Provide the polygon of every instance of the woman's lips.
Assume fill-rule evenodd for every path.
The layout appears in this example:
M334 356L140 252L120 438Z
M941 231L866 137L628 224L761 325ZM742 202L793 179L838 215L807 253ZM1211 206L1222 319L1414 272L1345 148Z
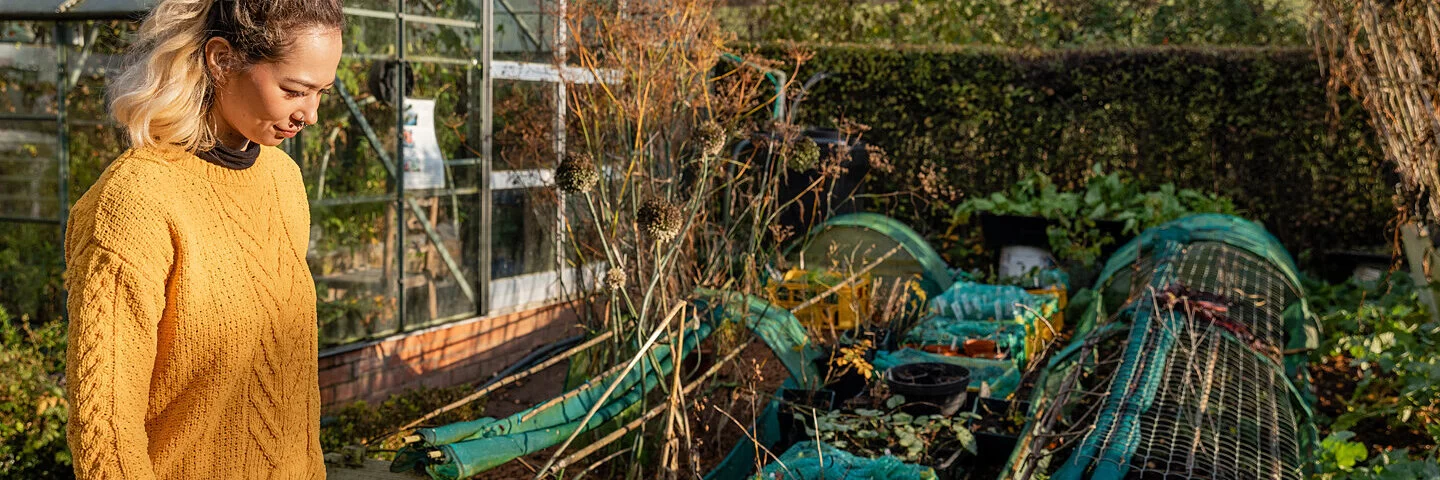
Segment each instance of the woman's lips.
M280 135L286 138L291 138L298 134L299 130L289 130L283 129L279 127L274 127Z

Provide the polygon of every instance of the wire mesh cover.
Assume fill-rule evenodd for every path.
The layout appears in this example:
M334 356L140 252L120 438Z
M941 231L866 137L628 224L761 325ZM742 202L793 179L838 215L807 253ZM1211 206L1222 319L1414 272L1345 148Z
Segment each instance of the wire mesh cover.
M1134 320L1129 342L1140 342L1139 348L1129 348L1121 370L1132 372L1111 378L1103 415L1085 437L1077 454L1095 468L1093 478L1301 479L1298 419L1289 385L1279 364L1280 347L1285 344L1283 309L1298 296L1298 290L1267 262L1243 250L1211 241L1185 245L1162 242L1136 260L1129 305L1117 318Z
M1297 438L1297 416L1293 409L1287 384L1279 369L1212 325L1189 320L1175 333L1176 341L1166 362L1161 384L1153 403L1138 417L1137 427L1131 431L1136 449L1131 461L1130 478L1299 479L1301 458ZM1105 437L1107 442L1120 439Z
M1189 314L1220 325L1259 351L1277 360L1286 342L1284 309L1298 298L1298 289L1287 280L1284 274L1271 263L1245 250L1219 242L1198 242L1184 246L1178 253L1161 260L1163 266L1157 264L1156 255L1142 255L1135 264L1136 272L1131 277L1131 299L1146 299L1145 291L1158 284L1162 285L1157 295L1162 303L1169 299L1188 301ZM1213 305L1221 306L1223 311L1214 311ZM1164 275L1157 283L1156 275Z

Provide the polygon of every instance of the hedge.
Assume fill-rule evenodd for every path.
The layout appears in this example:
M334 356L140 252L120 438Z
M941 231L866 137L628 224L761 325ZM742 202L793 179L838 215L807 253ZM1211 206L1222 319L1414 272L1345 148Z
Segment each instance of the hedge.
M919 166L930 161L947 168L945 175L964 197L1002 190L1035 168L1052 175L1060 185L1077 184L1094 163L1129 172L1147 188L1167 182L1230 196L1247 215L1262 222L1293 251L1344 249L1384 244L1394 209L1391 198L1396 180L1392 166L1384 163L1359 102L1342 95L1330 102L1324 76L1311 50L1290 48L1150 48L1029 51L988 48L938 47L880 48L858 45L766 45L748 47L759 55L774 59L788 58L798 49L813 55L799 69L796 86L818 71L830 75L816 84L795 113L799 124L826 126L843 117L872 127L863 138L886 149L896 169L870 185L870 192L915 191ZM895 195L871 207L899 217L932 237L947 229L949 198L928 207L925 201Z

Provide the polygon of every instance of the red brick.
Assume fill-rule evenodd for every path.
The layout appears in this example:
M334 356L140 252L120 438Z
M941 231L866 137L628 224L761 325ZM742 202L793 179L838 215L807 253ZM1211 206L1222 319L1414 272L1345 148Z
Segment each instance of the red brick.
M481 321L467 321L462 324L458 324L453 326L449 329L451 334L448 343L468 339L474 335L483 322Z
M421 385L431 388L443 388L452 385L452 372L446 371L442 372L436 372L421 378Z
M353 364L349 363L346 363L319 371L319 384L322 388L353 380L355 378Z
M472 361L459 366L454 370L453 379L456 384L465 383L478 383L484 380L481 373L484 372L484 364Z
M439 353L446 358L448 362L453 363L465 360L464 359L479 353L481 344L478 339L472 338L471 339L450 344L441 351Z
M339 403L348 403L355 399L357 391L356 382L351 381L334 386L334 400Z
M378 349L365 349L354 362L355 376L363 376L369 373L383 368L386 362L386 356L381 353Z
M329 368L341 363L340 359L342 355L328 355L319 358L318 368L322 370Z
M335 392L333 388L322 388L320 391L321 400L321 404L325 406L331 405L335 403Z
M423 350L428 353L436 351L443 348L446 344L450 336L447 329L444 329L414 337L412 338L417 338L421 345Z
M396 357L402 361L408 363L423 355L424 351L423 344L416 338L412 338L403 339L396 349Z
M534 317L519 320L516 324L516 338L520 338L530 334L536 331L538 327L544 323L542 319Z

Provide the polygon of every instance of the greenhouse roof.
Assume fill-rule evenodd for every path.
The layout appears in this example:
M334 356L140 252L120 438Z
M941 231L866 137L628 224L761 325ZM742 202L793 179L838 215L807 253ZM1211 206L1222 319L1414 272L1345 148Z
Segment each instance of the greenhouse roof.
M86 20L135 18L147 11L158 0L6 0L0 8L0 20L43 20L47 21L64 20Z

